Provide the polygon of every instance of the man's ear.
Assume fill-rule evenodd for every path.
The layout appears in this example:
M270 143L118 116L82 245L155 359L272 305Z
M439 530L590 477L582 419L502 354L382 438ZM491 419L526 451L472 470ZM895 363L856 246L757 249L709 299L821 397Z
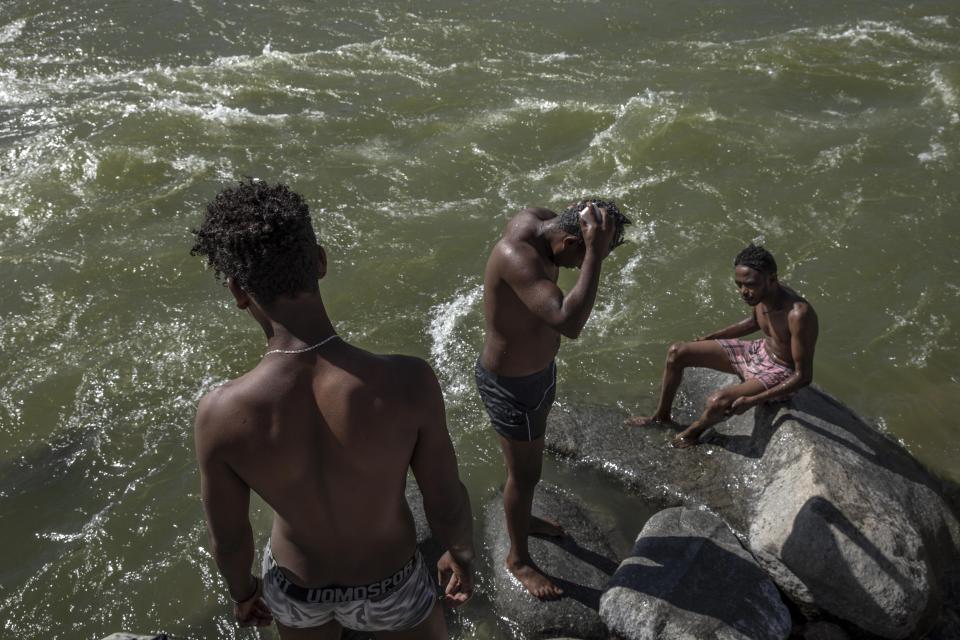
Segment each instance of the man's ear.
M236 283L232 277L228 277L226 281L227 287L236 300L237 307L241 309L246 309L249 307L251 300L250 296Z
M321 279L325 277L327 270L327 256L325 250L321 245L317 245L318 255L318 279Z
M580 244L581 240L575 236L571 235L564 236L562 241L564 250L568 249L575 245Z

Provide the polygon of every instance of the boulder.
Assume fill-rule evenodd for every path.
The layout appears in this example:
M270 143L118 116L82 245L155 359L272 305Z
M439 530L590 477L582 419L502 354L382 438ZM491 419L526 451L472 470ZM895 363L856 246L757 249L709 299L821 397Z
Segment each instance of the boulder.
M823 621L816 621L808 623L797 629L791 637L800 640L849 640L849 635L840 627L835 624Z
M571 407L555 412L547 433L547 448L616 476L640 494L666 504L706 508L719 514L733 529L780 588L806 615L822 615L883 638L920 638L940 619L960 557L960 524L944 499L944 486L896 442L866 423L849 409L817 388L807 387L786 402L762 406L722 423L704 437L707 443L693 449L677 450L667 446L675 431L664 427L627 428L621 425L626 414L607 408ZM698 414L711 390L737 381L731 376L701 369L687 370L675 418L687 423Z
M620 564L601 599L600 616L611 632L627 640L685 640L691 638L713 638L726 640L785 639L791 631L791 617L775 586L722 520L706 511L678 507L660 511L649 520L637 538L631 555Z
M533 513L556 519L563 525L568 535L561 539L530 537L529 546L532 558L546 575L552 578L564 591L563 597L554 601L540 601L529 594L506 568L504 561L510 548L501 495L497 495L487 503L484 509L484 537L493 571L492 590L489 595L497 614L526 638L537 639L561 636L572 636L586 640L605 639L607 634L598 614L601 592L617 566L616 556L604 530L581 501L553 486L540 483L534 498Z

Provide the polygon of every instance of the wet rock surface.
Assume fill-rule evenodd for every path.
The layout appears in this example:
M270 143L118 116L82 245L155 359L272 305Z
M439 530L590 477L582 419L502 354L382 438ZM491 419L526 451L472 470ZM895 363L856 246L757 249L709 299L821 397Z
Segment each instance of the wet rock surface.
M787 638L791 628L790 615L775 586L720 518L705 511L677 507L665 510L654 515L638 536L632 552L619 566L601 599L600 613L603 621L616 636L629 640L685 640L691 638L707 638L747 640L761 638L773 640Z
M485 506L483 519L485 544L493 572L493 588L490 596L497 613L528 638L539 639L571 636L585 640L604 639L608 636L598 614L601 593L617 565L616 555L605 533L603 525L597 522L582 502L551 485L540 483L534 498L533 514L554 518L562 524L568 535L560 539L531 536L529 546L532 558L542 571L564 590L564 597L553 601L541 601L531 596L509 572L504 564L510 545L506 527L501 495L494 496Z
M731 526L783 592L809 616L825 612L843 624L883 638L920 637L939 623L945 601L954 609L956 595L951 595L949 571L960 563L960 525L943 497L945 487L898 444L873 428L833 398L814 388L803 389L788 402L762 406L729 420L704 436L706 444L684 451L668 446L676 431L661 426L624 428L625 413L607 408L570 407L554 412L547 434L548 449L601 470L619 479L641 495L668 505L702 506L720 515ZM713 389L736 382L732 376L700 369L687 370L675 418L684 424L692 421Z
M791 637L792 639L803 640L850 640L849 635L840 627L832 623L819 621L806 624L795 630Z

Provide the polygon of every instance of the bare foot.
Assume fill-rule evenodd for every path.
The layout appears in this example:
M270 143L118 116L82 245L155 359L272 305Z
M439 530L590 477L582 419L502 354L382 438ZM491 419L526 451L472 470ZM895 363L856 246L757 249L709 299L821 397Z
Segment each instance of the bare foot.
M673 427L678 427L679 425L669 417L665 418L654 415L652 416L634 416L627 419L624 423L626 426L633 427L642 427L654 425L661 425Z
M557 599L563 595L563 590L555 584L543 574L532 564L517 562L512 563L507 561L507 568L528 591L532 595L537 598L543 600L553 600Z
M560 523L550 518L543 518L535 516L531 516L529 533L535 535L539 535L556 538L561 538L567 536L565 531Z
M693 447L698 445L699 435L690 435L686 436L682 434L678 434L671 442L672 446L679 449L683 449Z

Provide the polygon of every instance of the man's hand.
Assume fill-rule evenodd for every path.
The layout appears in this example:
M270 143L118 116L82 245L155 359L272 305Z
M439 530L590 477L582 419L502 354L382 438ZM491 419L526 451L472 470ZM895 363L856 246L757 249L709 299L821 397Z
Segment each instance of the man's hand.
M261 579L251 576L255 582L256 586L252 595L247 599L241 602L234 602L234 616L241 627L252 626L262 627L270 625L273 621L273 616L262 597L262 591L263 583Z
M458 607L466 603L472 596L474 586L471 569L469 563L459 563L448 550L437 562L439 584L444 588L444 603L451 607Z
M579 217L579 222L586 247L603 260L611 251L611 244L615 231L615 225L604 209L591 204L582 210ZM596 222L599 217L600 223Z
M753 396L743 396L734 400L728 411L728 415L739 415L754 407L757 403Z

